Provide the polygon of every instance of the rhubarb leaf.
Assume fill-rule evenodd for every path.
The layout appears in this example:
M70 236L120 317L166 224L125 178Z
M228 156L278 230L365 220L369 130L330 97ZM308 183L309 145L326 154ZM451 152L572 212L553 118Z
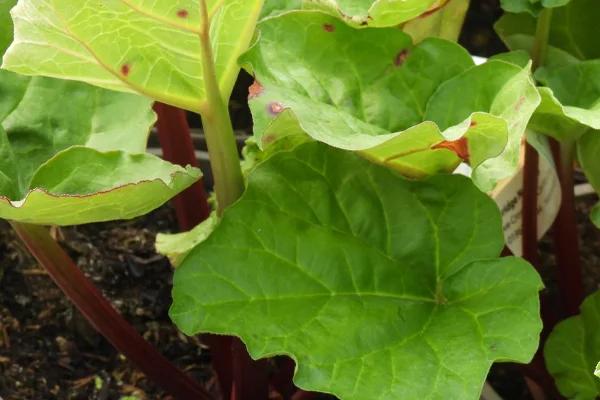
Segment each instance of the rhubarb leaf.
M583 136L577 143L578 157L580 166L584 171L588 180L598 194L600 191L600 131L590 131ZM600 229L600 203L591 210L590 216L593 223Z
M550 30L549 43L551 47L548 57L548 63L553 61L553 53L565 52L580 60L584 60L600 58L600 46L598 46L597 39L600 35L600 26L597 22L600 18L600 10L597 0L572 0L567 6L558 8L553 11L552 23ZM531 54L535 36L537 19L529 14L514 14L506 13L496 25L496 31L511 50L526 50Z
M597 60L583 61L564 66L544 67L537 71L536 76L543 86L539 90L542 97L542 102L531 121L530 128L554 137L559 140L576 140L589 129L600 129L600 59Z
M3 68L27 75L41 75L82 81L109 89L140 93L157 100L194 111L201 111L206 101L200 45L200 8L198 0L187 0L176 2L169 0L112 0L99 2L90 0L21 0L12 12L15 23L15 40L5 55ZM239 71L237 59L250 43L263 0L207 0L211 22L211 41L215 58L217 78L223 97L228 98Z
M192 249L204 241L212 232L217 225L219 220L217 215L214 211L208 218L189 231L180 233L172 234L159 233L156 238L156 248L157 252L168 257L172 265L176 267L182 262Z
M572 0L501 0L501 5L504 10L510 13L523 13L527 12L533 16L537 16L545 8L553 8L560 7L564 6Z
M547 340L544 350L544 356L548 370L553 377L561 394L570 399L593 400L600 396L600 382L594 375L595 368L600 357L600 336L597 331L600 324L600 292L595 292L584 301L581 307L581 313L559 323L554 329Z
M263 147L285 132L303 131L312 138L343 149L359 151L366 157L412 177L423 177L441 171L452 172L461 161L469 161L474 170L474 181L484 190L490 190L497 181L511 175L516 168L521 140L528 120L539 103L539 96L526 68L499 61L494 61L475 67L469 54L458 45L444 40L431 38L414 47L408 35L395 28L356 29L331 16L317 12L297 11L264 20L260 25L260 40L240 59L257 80L250 93L250 104L254 120L254 133Z
M188 335L207 332L240 336L254 359L284 353L297 361L294 381L300 388L333 394L343 400L383 398L413 400L429 398L477 399L489 368L495 360L528 362L536 351L540 327L538 292L543 284L534 269L520 258L498 258L504 244L500 214L494 202L463 176L436 176L425 181L410 181L385 168L368 162L352 153L313 142L273 156L253 169L244 196L226 211L212 235L193 250L175 272L171 318Z
M153 156L144 154L149 131L155 120L151 101L140 96L109 91L80 83L41 77L25 77L6 71L0 71L0 213L0 218L38 224L67 225L136 217L154 209L194 182L199 174L197 170L171 165Z

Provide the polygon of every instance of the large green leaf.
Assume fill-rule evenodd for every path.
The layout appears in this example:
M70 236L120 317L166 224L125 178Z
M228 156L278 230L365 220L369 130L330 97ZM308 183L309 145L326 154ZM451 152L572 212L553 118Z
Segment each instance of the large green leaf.
M198 171L169 164L153 156L133 153L144 153L148 134L155 119L150 100L136 95L108 91L81 83L38 77L31 78L0 70L0 189L0 217L29 223L67 225L139 216L159 206L198 179Z
M598 329L600 325L600 292L596 292L587 298L581 307L581 314L563 321L556 326L548 339L544 348L544 356L548 370L553 376L561 394L570 399L587 400L593 400L600 396L600 382L594 375L595 368L600 356L600 336Z
M554 9L549 41L554 50L562 50L581 60L600 58L600 46L598 46L597 39L600 35L600 24L596 21L600 20L600 10L597 0L572 0L567 6ZM503 40L512 50L524 49L530 52L533 46L536 29L536 18L528 14L505 14L496 25L496 29Z
M585 173L589 182L590 182L598 194L600 191L600 131L590 131L581 138L577 143L578 156L579 162ZM591 210L591 218L595 225L600 229L600 204L599 204Z
M542 97L542 102L533 117L530 125L533 129L561 140L575 140L589 129L600 129L600 59L596 60L582 61L563 66L546 67L541 69L536 73L536 77L545 87L540 88L540 93Z
M286 353L298 362L294 380L303 389L332 393L343 399L390 399L419 400L427 398L477 399L488 370L494 360L528 361L536 350L540 328L538 293L542 282L532 266L517 258L497 258L504 244L499 211L492 200L475 188L469 180L460 176L437 176L425 181L409 181L380 166L367 162L354 154L314 142L275 155L258 166L250 176L247 189L241 200L227 210L213 234L192 251L175 273L171 317L186 334L209 332L241 336L254 358Z
M475 170L474 179L482 189L491 189L496 181L511 175L516 167L521 139L528 120L539 103L539 97L529 75L529 70L497 60L476 67L467 52L456 44L438 39L428 39L413 47L409 36L397 29L356 29L331 16L315 12L296 11L263 21L260 25L261 38L241 60L259 81L251 91L250 105L253 113L255 135L263 146L284 133L303 131L311 137L339 148L361 151L368 158L396 169L409 176L424 176L441 171L451 171L464 159L468 159ZM467 148L457 155L446 142L464 138L457 146Z
M542 9L547 8L553 8L560 7L564 6L572 0L501 0L501 4L503 9L508 12L515 13L522 13L527 12L533 16L537 16Z
M110 89L142 93L157 100L194 111L202 111L205 98L199 35L200 27L199 0L186 0L175 2L168 0L110 0L101 2L90 0L21 0L12 13L16 29L15 40L5 56L3 67L26 75L41 75L82 81ZM207 0L211 19L211 39L219 84L224 97L228 99L239 70L237 59L250 42L263 0Z

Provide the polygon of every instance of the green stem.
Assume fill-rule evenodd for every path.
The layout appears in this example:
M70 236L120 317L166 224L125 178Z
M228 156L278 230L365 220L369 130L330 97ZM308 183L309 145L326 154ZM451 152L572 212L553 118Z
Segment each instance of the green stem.
M552 19L553 10L550 8L543 8L538 19L535 40L532 51L533 69L535 71L544 64L548 50L548 42Z
M202 26L200 36L203 72L207 99L202 109L201 115L208 148L218 205L217 211L220 216L224 209L236 201L244 191L244 184L235 137L227 105L222 97L217 79L210 37L210 20L205 0L201 0L201 9Z

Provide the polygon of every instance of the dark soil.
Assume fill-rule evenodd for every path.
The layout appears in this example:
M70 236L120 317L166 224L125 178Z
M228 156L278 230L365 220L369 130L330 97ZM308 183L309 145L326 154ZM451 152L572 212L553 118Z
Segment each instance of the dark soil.
M137 399L167 399L168 397L94 331L66 299L48 276L24 250L6 223L0 221L0 269L3 273L0 285L0 395L5 400L88 399L109 400L135 395ZM145 217L132 221L98 224L55 230L54 233L76 262L126 319L170 360L210 388L215 389L207 353L197 338L188 338L178 332L169 319L167 313L171 300L170 294L172 270L167 260L154 252L154 239L157 232L171 231L175 227L172 210L167 206Z

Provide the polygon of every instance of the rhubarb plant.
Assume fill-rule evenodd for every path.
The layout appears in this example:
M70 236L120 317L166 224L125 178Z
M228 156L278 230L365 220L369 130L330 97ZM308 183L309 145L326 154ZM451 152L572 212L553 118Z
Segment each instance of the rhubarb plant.
M600 292L596 292L588 297L582 305L580 314L565 320L557 325L548 339L544 349L545 360L549 371L555 378L558 387L563 395L570 399L592 400L600 396L600 380L594 375L600 356L599 347L600 337L597 332L600 325Z
M597 182L600 178L598 174L600 163L591 153L589 147L593 148L595 142L599 140L600 120L600 52L594 38L600 34L600 29L594 21L600 16L600 7L592 0L572 0L566 6L553 9L548 16L548 47L546 57L546 64L536 71L536 76L542 101L532 119L530 127L539 132L553 137L562 143L565 162L571 164L575 155L575 148L579 153L580 161L590 181L598 188ZM506 13L496 26L498 32L509 47L514 50L532 50L536 31L536 19L528 13L514 14ZM592 215L592 219L598 223L597 207Z
M6 213L3 218L46 224L65 224L133 217L154 208L198 178L197 170L172 166L142 153L151 122L150 100L159 101L201 114L214 176L217 207L212 218L187 235L163 238L162 248L176 261L171 318L186 334L211 333L241 337L254 359L285 354L296 360L294 383L304 389L334 394L342 400L384 398L420 399L431 398L477 399L491 364L497 361L529 362L536 352L541 328L538 293L544 285L531 265L516 257L500 257L504 241L500 212L488 193L517 172L526 127L571 143L596 139L596 86L581 84L574 95L568 90L576 79L584 83L597 81L594 51L587 41L579 54L569 54L544 7L555 7L558 16L590 0L527 2L533 7L525 18L539 17L549 36L548 61L540 64L538 33L507 18L505 39L514 48L532 52L533 63L517 61L514 53L476 66L467 51L454 42L468 2L459 0L321 0L284 2L252 0L107 0L20 0L12 12L16 35L3 60L8 91L16 93L0 100L4 160L1 184L8 194ZM243 173L226 104L241 65L256 78L248 97L254 120L254 134ZM39 92L82 100L76 114L62 115L60 103L47 108L26 100ZM593 154L580 144L580 161L591 177L597 170ZM34 149L21 143L35 136L55 145ZM138 103L138 114L115 113L115 109L134 109ZM452 174L468 165L470 178Z

